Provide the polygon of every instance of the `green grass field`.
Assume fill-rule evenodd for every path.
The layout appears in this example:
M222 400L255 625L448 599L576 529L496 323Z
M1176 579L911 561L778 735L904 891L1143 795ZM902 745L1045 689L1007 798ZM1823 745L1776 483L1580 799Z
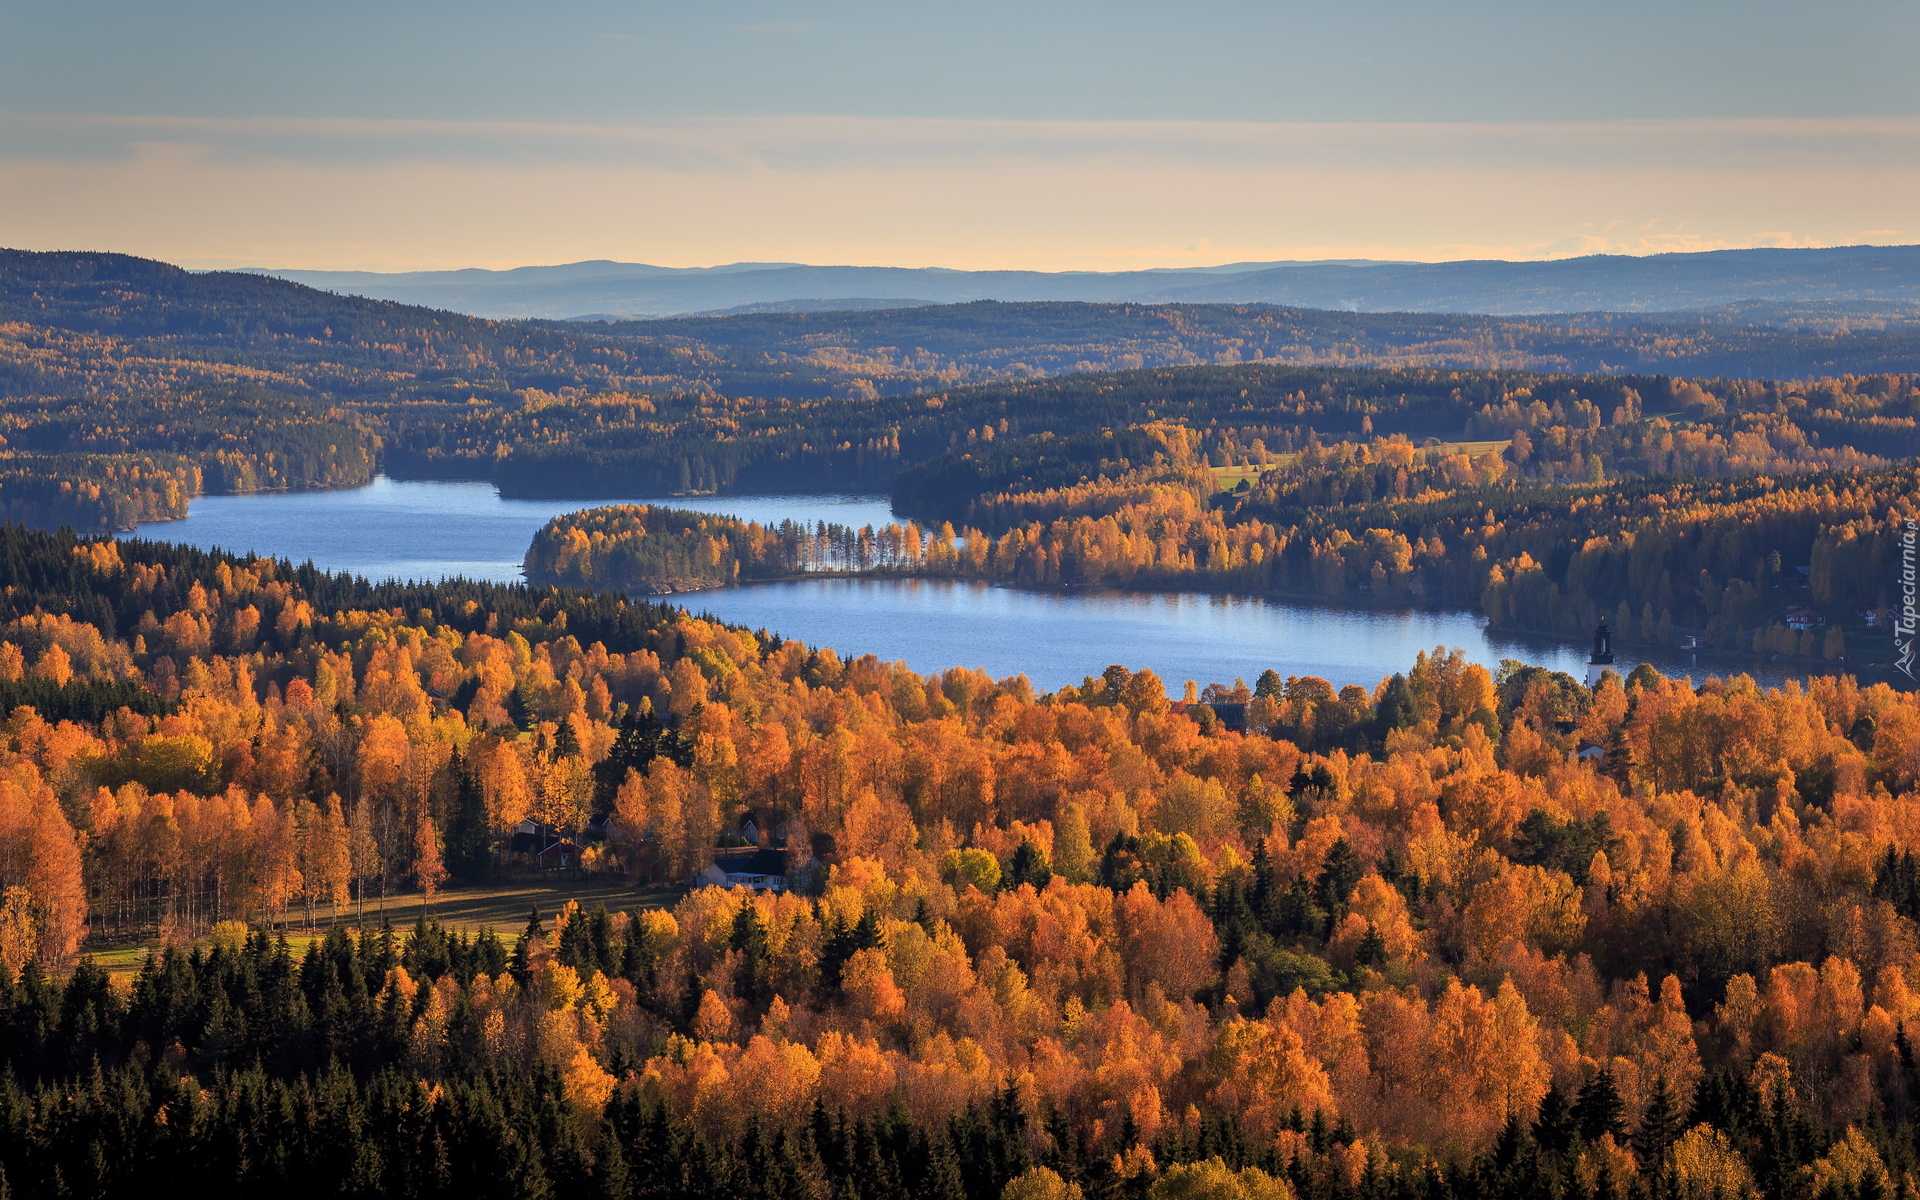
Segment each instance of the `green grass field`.
M1478 456L1491 451L1502 451L1511 445L1511 439L1491 439L1493 440L1455 441L1445 443L1445 448L1452 453L1462 453L1472 456Z
M509 941L524 929L531 909L537 906L549 928L552 916L571 899L589 910L602 903L611 911L631 911L672 905L685 891L676 887L637 888L596 881L518 880L507 883L442 889L427 913L451 930L471 934L490 927ZM335 915L324 905L315 910L313 929L305 927L304 914L298 907L288 912L287 938L297 958L335 923L377 929L384 918L400 931L411 927L424 913L419 891L391 893L383 903L370 895L362 912L350 905ZM112 975L130 977L137 974L157 942L149 940L140 943L82 950Z
M427 912L452 931L475 932L490 927L502 934L516 934L525 926L530 909L537 907L548 918L570 899L589 910L602 903L611 911L653 908L671 904L684 894L684 889L657 887L644 889L596 881L585 882L530 880L500 884L442 889ZM410 925L423 914L422 897L417 891L390 895L384 906L385 915L395 926ZM377 926L381 918L381 904L371 898L366 908L365 923ZM354 914L344 911L342 919L351 919Z
M1228 491L1236 489L1243 480L1251 483L1257 481L1261 472L1277 464L1269 464L1265 467L1256 464L1209 467L1216 480L1216 485L1219 490Z
M1296 457L1296 453L1274 455L1267 464L1240 464L1207 468L1214 476L1219 490L1228 491L1237 488L1242 481L1257 482L1261 473ZM1494 451L1503 450L1511 444L1509 439L1491 439L1493 440L1451 441L1441 444L1446 453L1463 453L1471 457Z

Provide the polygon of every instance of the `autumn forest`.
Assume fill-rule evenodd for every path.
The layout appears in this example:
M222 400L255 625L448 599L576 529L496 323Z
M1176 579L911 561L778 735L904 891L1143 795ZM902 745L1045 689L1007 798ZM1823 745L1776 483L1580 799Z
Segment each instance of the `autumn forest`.
M6 254L0 268L0 1196L130 1196L196 1178L214 1195L1009 1200L1432 1200L1495 1197L1880 1199L1920 1192L1920 695L1835 670L1887 655L1903 519L1915 519L1920 381L1898 330L1381 317L1203 306L1038 305L635 323L491 322L111 256ZM1493 670L1439 645L1369 686L1338 686L1280 663L1192 690L1118 663L1056 692L958 667L936 674L690 615L677 592L818 573L916 575L1037 588L1178 589L1481 613L1492 627L1580 638L1605 619L1624 644L1697 645L1729 656L1724 678L1671 679L1645 665L1588 682L1510 659ZM182 514L204 493L360 485L382 471L583 500L533 539L523 584L381 582L115 533ZM659 505L592 507L602 497L736 490L885 490L899 521L883 528L757 524ZM534 886L598 889L489 924L455 919L453 898ZM1768 689L1736 668L1767 657L1810 672Z

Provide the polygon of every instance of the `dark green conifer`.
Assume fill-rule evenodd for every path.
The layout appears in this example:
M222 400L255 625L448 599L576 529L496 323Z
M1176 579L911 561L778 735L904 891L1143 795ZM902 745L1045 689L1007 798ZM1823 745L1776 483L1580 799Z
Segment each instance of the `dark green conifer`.
M1573 1107L1573 1120L1581 1136L1589 1142L1597 1140L1604 1135L1611 1134L1617 1138L1624 1133L1623 1119L1625 1107L1610 1070L1602 1068L1581 1089Z
M1573 1111L1565 1096L1556 1085L1551 1084L1540 1102L1532 1128L1533 1137L1542 1150L1555 1155L1567 1155L1579 1130Z
M1314 898L1319 907L1330 914L1335 921L1344 913L1347 900L1365 873L1365 868L1351 844L1343 837L1336 840L1328 849L1315 884Z
M1639 1127L1634 1136L1634 1149L1643 1167L1649 1171L1656 1171L1669 1149L1683 1132L1683 1115L1665 1077L1657 1076L1652 1095L1641 1115Z
M1046 855L1030 841L1024 839L1011 858L1004 884L1010 890L1026 883L1038 890L1044 889L1055 875Z

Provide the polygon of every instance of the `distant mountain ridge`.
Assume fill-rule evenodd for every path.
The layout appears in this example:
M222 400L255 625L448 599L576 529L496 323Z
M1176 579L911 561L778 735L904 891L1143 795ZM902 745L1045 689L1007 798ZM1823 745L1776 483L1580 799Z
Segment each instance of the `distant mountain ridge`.
M1216 267L1110 272L965 271L952 269L739 263L707 268L673 268L599 261L495 271L479 269L401 273L262 270L258 272L332 291L497 318L656 317L736 311L816 311L837 301L851 308L873 307L876 297L914 297L899 304L963 303L977 300L1148 303L1270 304L1347 311L1518 315L1595 312L1673 312L1755 302L1835 305L1869 310L1920 305L1920 245L1790 249L1761 248L1643 256L1598 255L1547 261L1468 260L1437 263L1358 261L1239 263Z

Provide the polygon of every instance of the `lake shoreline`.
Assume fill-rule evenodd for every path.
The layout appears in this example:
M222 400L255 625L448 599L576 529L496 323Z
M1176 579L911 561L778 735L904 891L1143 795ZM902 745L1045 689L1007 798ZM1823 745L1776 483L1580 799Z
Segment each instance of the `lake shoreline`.
M1133 588L1087 583L1024 584L962 576L871 569L862 571L820 570L689 587L652 588L597 584L633 597L656 601L695 597L765 586L825 580L914 581L978 586L1039 596L1094 597L1213 596L1344 615L1409 614L1479 618L1473 609L1411 604L1358 604L1329 602L1325 598L1305 593L1256 592L1196 585ZM1891 664L1855 651L1839 660L1779 656L1705 647L1690 649L1626 638L1613 631L1615 650L1628 655L1690 656L1695 665L1726 668L1693 678L1731 678L1765 666L1803 667L1805 677L1852 674L1864 681L1900 683L1891 677ZM1554 630L1481 624L1486 635L1577 649L1587 644ZM538 586L570 586L548 578L527 579Z
M1165 679L1229 683L1239 674L1251 681L1265 668L1372 686L1437 645L1457 646L1491 670L1508 657L1583 677L1587 644L1552 633L1487 629L1484 617L1464 609L1331 605L1324 597L1262 595L1177 587L1141 591L1080 583L1035 590L1000 582L871 573L815 573L652 596L738 627L771 630L811 645L907 662L924 674L960 665L988 668L997 677L1024 672L1039 685L1072 684L1116 661L1153 669ZM463 577L482 582L523 583L526 552L538 531L566 505L505 499L488 483L398 480L379 475L369 487L203 495L185 520L144 523L132 536L273 557L379 580ZM886 497L791 495L614 498L618 502L686 507L776 525L783 520L858 526L891 523ZM1667 674L1750 673L1768 683L1859 667L1722 659L1622 644L1624 671L1644 657Z
M1473 614L1474 609L1419 605L1331 603L1319 595L1289 592L1248 592L1207 587L1204 582L1143 588L1081 583L1033 585L959 577L870 570L853 572L820 571L708 585L650 590L640 587L613 588L656 601L750 586L825 578L915 579L981 583L1044 595L1174 595L1191 593L1249 599L1346 614L1393 613ZM384 480L397 484L422 483L488 487L503 501L581 503L584 507L612 503L656 503L661 500L717 501L732 498L789 498L799 503L850 499L847 493L819 492L764 493L741 491L685 492L635 501L624 497L541 497L508 495L488 479L396 476L380 471L368 482L338 487L261 488L243 492L200 493L190 499L188 515L140 524L174 524L191 519L191 500L214 497L289 496L357 492ZM1853 674L1865 681L1868 676L1898 686L1890 655L1855 648L1838 662L1705 647L1693 650L1651 643L1614 631L1614 642L1622 651L1661 655L1688 654L1695 661L1727 666L1733 674L1747 673L1738 668L1780 664L1805 668L1804 675ZM1485 629L1496 636L1540 640L1563 646L1578 646L1562 631L1509 626ZM851 498L888 502L890 515L891 498L876 493ZM525 577L525 583L557 587L553 580ZM891 524L913 520L899 517Z

